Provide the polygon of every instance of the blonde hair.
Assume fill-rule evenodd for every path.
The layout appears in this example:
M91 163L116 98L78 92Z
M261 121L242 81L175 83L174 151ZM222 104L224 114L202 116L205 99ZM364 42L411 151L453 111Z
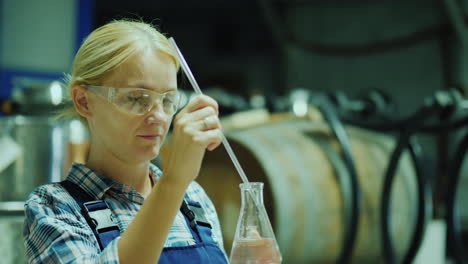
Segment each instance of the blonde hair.
M115 20L94 30L85 40L78 51L74 59L72 73L66 79L66 85L70 95L70 101L71 105L60 112L58 118L77 118L81 120L83 124L87 126L86 119L79 115L72 103L71 98L72 86L83 84L94 85L100 85L104 78L133 55L147 48L155 49L168 55L173 59L177 69L179 68L179 63L175 51L167 38L152 25L140 21L122 20Z

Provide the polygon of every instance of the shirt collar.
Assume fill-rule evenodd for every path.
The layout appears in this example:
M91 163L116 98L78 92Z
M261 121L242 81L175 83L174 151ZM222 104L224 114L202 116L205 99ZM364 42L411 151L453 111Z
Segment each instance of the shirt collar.
M156 184L157 180L162 176L162 171L155 165L151 163L150 164L150 176L152 180L153 184Z
M83 164L77 163L73 163L66 179L80 186L84 191L90 195L99 199L103 199L104 194L111 188L115 188L121 190L129 190L124 186L129 187L128 185L122 184L104 176L90 169ZM156 166L150 163L150 176L153 183L157 183L156 182L162 174L162 171Z

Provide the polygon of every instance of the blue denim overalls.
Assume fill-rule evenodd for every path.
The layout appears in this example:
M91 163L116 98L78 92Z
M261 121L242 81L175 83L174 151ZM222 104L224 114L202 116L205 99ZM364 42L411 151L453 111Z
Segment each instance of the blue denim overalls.
M212 238L212 230L211 226L204 216L204 212L199 203L192 201L186 196L181 206L181 210L196 242L196 245L177 247L168 247L163 249L158 264L188 263L199 264L227 264L226 256ZM107 204L102 200L96 201L90 196L79 186L66 180L59 183L65 188L81 207L83 215L92 229L99 243L102 251L109 243L120 235L120 230L118 226L107 219L111 219L111 212Z

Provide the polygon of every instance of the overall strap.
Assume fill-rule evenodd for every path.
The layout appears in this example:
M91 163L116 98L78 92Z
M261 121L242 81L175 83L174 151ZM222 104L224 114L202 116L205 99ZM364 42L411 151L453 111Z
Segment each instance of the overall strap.
M208 220L205 217L204 211L199 203L191 200L186 196L186 199L184 199L181 206L181 210L184 215L186 220L190 227L193 237L199 242L212 242L211 231L212 227Z
M107 203L103 200L96 200L88 194L78 185L70 181L66 180L59 183L69 193L80 206L82 214L93 231L99 244L101 250L103 250L111 241L120 236L120 229L113 221L113 215Z

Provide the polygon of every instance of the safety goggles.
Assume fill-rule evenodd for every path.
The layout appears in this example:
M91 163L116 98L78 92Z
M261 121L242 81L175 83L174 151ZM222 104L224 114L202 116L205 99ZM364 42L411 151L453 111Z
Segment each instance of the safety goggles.
M143 115L151 111L156 106L161 106L166 115L172 116L177 111L179 100L179 93L176 91L170 91L163 93L159 93L148 89L138 88L118 88L101 86L87 85L81 85L95 94L103 98L125 112L138 115Z

